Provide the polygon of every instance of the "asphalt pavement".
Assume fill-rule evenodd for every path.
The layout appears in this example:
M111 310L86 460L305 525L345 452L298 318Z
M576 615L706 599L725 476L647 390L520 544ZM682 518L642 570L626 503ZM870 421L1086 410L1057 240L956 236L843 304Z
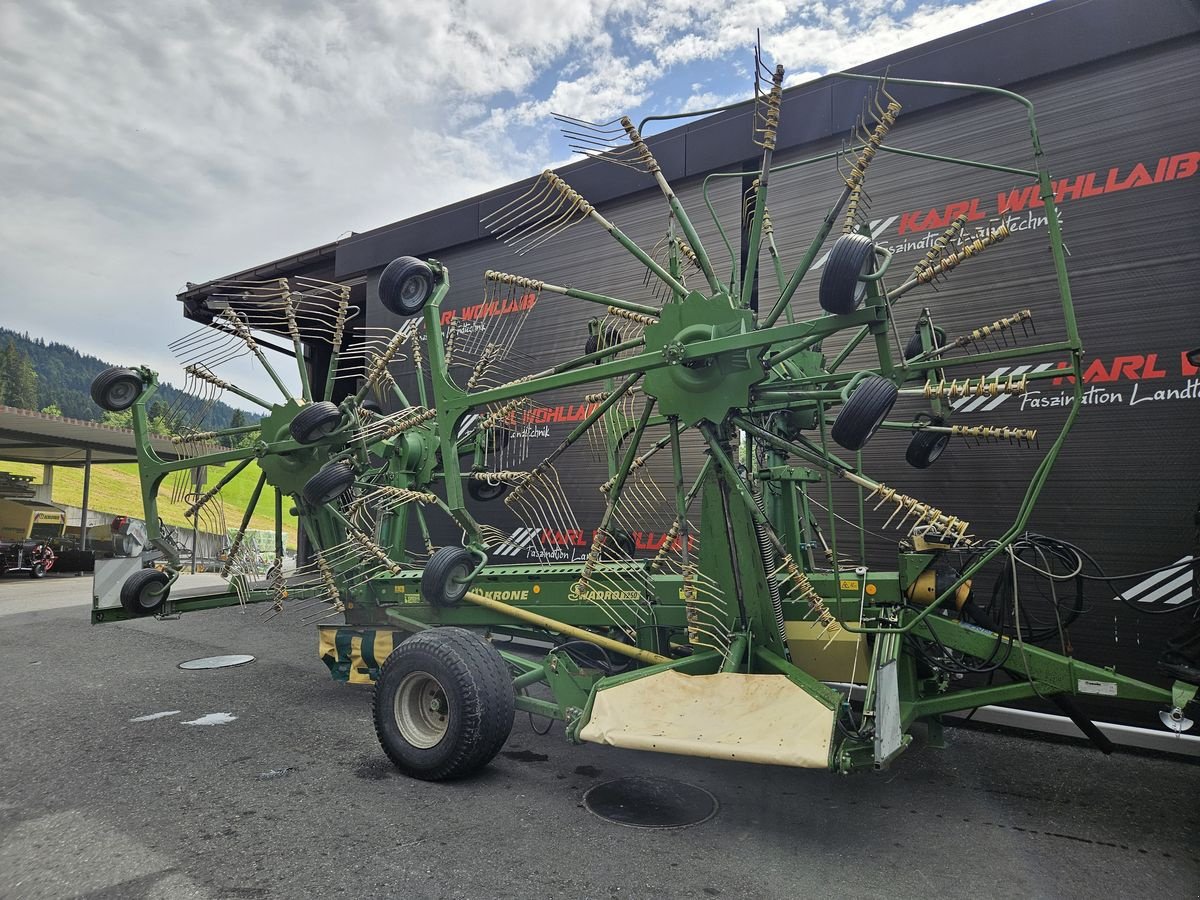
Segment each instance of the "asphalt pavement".
M333 682L317 656L315 628L288 619L264 621L260 609L200 612L172 621L143 620L94 626L88 623L91 577L52 576L40 581L0 578L0 898L287 898L310 897L507 898L1125 897L1200 897L1200 766L1193 760L1120 752L1108 758L1086 746L949 728L947 749L912 748L888 772L850 776L565 744L560 726L540 736L522 713L501 756L479 776L455 783L428 784L399 776L379 748L371 721L371 690ZM709 790L721 804L713 819L691 828L652 831L611 824L585 809L582 794L595 784L630 775L674 778ZM256 661L230 670L184 671L177 664L196 657L250 653Z

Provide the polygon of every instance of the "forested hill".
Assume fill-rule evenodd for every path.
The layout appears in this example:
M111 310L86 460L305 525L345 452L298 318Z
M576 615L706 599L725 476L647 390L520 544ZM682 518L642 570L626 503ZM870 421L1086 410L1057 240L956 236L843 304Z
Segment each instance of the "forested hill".
M33 386L28 384L28 369L23 376L0 370L0 395L0 401L7 405L39 410L55 406L62 416L101 422L104 413L90 398L90 385L95 376L113 364L79 352L71 346L36 338L0 327L0 366L18 372L27 359L36 376L36 399L31 404L29 395ZM234 408L224 403L217 403L210 413L208 421L213 428L228 427L235 412ZM156 397L172 407L182 395L181 391L163 382ZM247 421L255 421L258 416L244 414ZM8 349L10 344L16 351L14 360Z

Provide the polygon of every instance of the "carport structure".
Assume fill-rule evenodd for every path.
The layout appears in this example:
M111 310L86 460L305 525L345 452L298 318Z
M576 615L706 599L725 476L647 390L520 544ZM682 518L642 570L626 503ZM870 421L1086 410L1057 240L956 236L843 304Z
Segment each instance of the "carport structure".
M0 405L0 461L39 464L49 468L63 466L84 469L81 522L81 549L87 549L87 523L91 465L137 462L136 440L132 430L89 421L62 417ZM156 453L164 460L176 460L182 458L181 450L167 437L151 436L150 443Z

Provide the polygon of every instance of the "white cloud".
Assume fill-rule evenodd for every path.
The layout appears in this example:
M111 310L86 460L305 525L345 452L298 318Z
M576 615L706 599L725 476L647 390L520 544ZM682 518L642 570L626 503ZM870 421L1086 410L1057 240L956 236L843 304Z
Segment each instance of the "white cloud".
M770 0L544 0L536 3L294 0L244 4L197 0L177 5L116 0L15 0L0 7L0 254L0 324L75 345L116 362L166 364L165 343L190 329L173 298L186 281L203 281L454 201L530 174L566 152L548 117L553 110L592 120L675 110L652 106L671 96L691 110L750 97L749 52L759 26L770 57L807 77L878 56L1030 4L1025 0L977 0L939 8L866 0L835 4Z

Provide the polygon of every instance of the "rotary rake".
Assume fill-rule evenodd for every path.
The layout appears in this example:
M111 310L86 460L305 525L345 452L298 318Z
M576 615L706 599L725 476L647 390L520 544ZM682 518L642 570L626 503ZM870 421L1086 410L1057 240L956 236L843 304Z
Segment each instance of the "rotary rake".
M121 610L95 610L96 621L257 601L306 622L345 616L320 628L322 656L338 678L375 684L375 726L385 752L405 773L434 780L464 775L486 764L503 746L516 709L561 722L570 741L847 772L886 765L909 744L912 725L925 722L936 738L941 714L1036 696L1054 699L1098 743L1104 738L1068 699L1081 692L1164 703L1179 729L1195 688L1162 689L1032 645L1018 620L994 621L972 600L971 581L991 560L1009 558L1080 407L1081 356L1054 199L1028 100L994 88L848 75L873 91L850 145L818 159L773 166L784 72L758 62L754 128L762 158L740 206L748 252L723 268L709 251L637 127L626 117L600 125L560 116L565 134L579 151L645 174L663 191L668 232L647 252L553 171L542 172L525 194L487 216L485 226L520 255L564 240L566 230L590 225L610 234L643 274L647 303L490 269L484 275L484 303L509 313L497 331L443 308L451 273L436 260L396 259L379 276L379 301L404 322L400 330L347 328L357 314L343 285L298 279L220 284L206 302L213 321L178 346L201 413L225 391L262 409L261 421L241 429L203 430L196 416L175 415L178 442L198 451L178 464L160 461L148 444L146 410L157 380L149 369L111 369L97 378L92 395L107 409L134 409L147 522L155 524L159 486L170 473L202 464L232 466L216 484L193 497L188 516L199 517L236 475L254 463L259 471L249 510L268 486L274 491L274 554L246 551L247 511L229 549L227 594L172 600L180 560L152 526L168 570L138 572L124 586ZM899 323L908 293L938 285L1010 236L1003 225L967 234L965 217L953 221L906 278L893 278L893 256L866 229L868 174L903 109L891 92L902 86L978 90L1019 104L1032 131L1035 170L979 163L910 150L894 152L936 163L1010 173L1036 182L1045 205L1062 338L1041 341L1025 308L951 338L923 307L906 337ZM1011 525L998 536L976 536L965 518L868 475L862 449L886 430L912 432L905 459L918 469L934 465L955 436L1040 453ZM786 269L767 205L771 179L783 170L835 158L841 188L795 269ZM954 423L956 410L1023 393L1036 380L1073 374L1073 397L1059 432L1047 441L1031 429ZM522 325L547 295L596 306L578 356L532 371L517 339ZM535 460L523 427L556 391L588 389L579 419L549 454ZM222 366L246 356L262 367L282 396L265 400L221 377ZM309 547L309 562L283 577L283 507L294 508ZM603 471L601 515L584 522L572 502L581 469ZM295 393L272 367L257 335L290 338L300 387ZM870 566L865 540L889 528L896 569ZM819 315L798 316L797 289L816 279ZM1002 377L980 374L991 362L1047 359ZM323 384L304 361L315 344L329 354ZM759 298L759 257L773 272L779 292ZM519 524L505 529L479 521L491 504ZM962 684L964 673L1005 673L1006 684ZM241 447L202 453L203 443L233 436ZM334 403L335 382L357 386ZM505 563L520 548L537 562ZM637 545L649 522L656 541Z

